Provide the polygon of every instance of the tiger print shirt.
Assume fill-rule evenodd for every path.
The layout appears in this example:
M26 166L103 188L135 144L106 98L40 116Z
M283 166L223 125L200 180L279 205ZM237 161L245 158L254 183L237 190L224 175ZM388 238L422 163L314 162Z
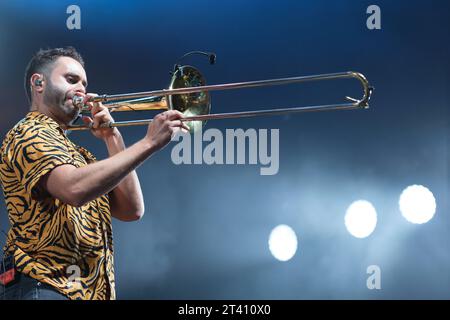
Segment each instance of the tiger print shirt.
M71 206L53 197L39 187L38 180L57 166L69 164L79 168L97 160L85 149L76 145L68 139L63 129L51 118L37 111L31 111L8 132L1 147L0 176L11 226L4 251L14 256L17 271L50 285L70 299L115 299L115 289L111 216L108 195L104 195L79 207Z

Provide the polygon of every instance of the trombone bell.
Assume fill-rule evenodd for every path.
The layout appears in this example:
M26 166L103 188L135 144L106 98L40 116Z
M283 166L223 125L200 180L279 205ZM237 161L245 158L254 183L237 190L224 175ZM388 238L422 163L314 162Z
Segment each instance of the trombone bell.
M105 102L104 105L112 112L162 110L177 110L184 114L185 117L204 115L210 114L211 105L209 92L204 91L182 94L176 94L164 96L154 96L110 102ZM173 74L170 83L169 90L203 86L207 85L205 79L197 69L191 66L179 66ZM195 121L189 121L187 124L191 132L199 129L206 123L206 119L202 121L199 120ZM89 109L85 108L81 112L85 114L90 114Z
M210 96L208 91L202 91L200 92L196 92L184 94L172 95L168 95L168 105L170 110L177 110L183 113L185 117L204 115L210 114L211 106ZM169 90L183 88L205 86L206 82L201 73L195 68L191 66L182 66L177 68L173 75L169 89ZM187 122L187 126L189 127L191 132L196 131L206 124L206 120L200 121L191 121Z

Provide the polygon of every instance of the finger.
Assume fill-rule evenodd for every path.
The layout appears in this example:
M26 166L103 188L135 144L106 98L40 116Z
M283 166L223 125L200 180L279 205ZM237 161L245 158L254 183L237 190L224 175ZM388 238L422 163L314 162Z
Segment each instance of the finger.
M93 119L94 123L93 127L96 128L97 128L101 125L99 124L106 123L112 121L112 119L110 115L107 110L104 110L100 112L95 114Z
M82 116L82 120L85 124L89 124L93 122L92 118L91 118L88 116Z
M91 103L91 107L90 109L92 116L94 116L100 111L98 107L98 103Z
M86 104L90 106L90 110L93 115L97 113L106 108L106 107L102 106L104 105L100 102L96 102L88 101ZM93 98L98 96L98 94L94 93L87 93L85 99L90 100Z
M83 103L85 104L87 104L91 101L89 101L93 96L94 98L94 95L81 93L77 93L77 95L78 95L84 96Z
M92 118L91 118L87 116L82 116L82 120L85 124L86 125L92 128L92 124L93 122Z
M176 127L178 127L185 130L190 131L190 129L188 125L184 122L180 120L175 120L171 122L171 126Z
M83 107L85 110L87 106L87 110L92 112L93 104L92 102L91 102L87 102L83 103Z
M93 115L95 120L95 118L99 119L108 120L112 117L111 116L108 111L107 109L103 109L103 110L99 112L94 115Z
M179 112L181 111L173 110L168 110L170 111L166 111L167 115L169 120L174 120L179 119L184 117L183 113Z
M108 110L103 104L99 102L94 102L96 103L92 103L91 113L94 115L104 110Z
M188 131L186 132L190 132L190 128L185 122L181 121L180 120L181 124L181 128L183 132Z
M171 120L171 116L170 118L171 113L170 111L166 111L162 114L163 118L163 119L167 120Z
M104 122L103 118L101 113L98 113L94 114L93 112L93 128L98 128L101 123Z
M165 112L163 112L158 114L154 117L154 121L157 122L162 122L166 120L167 118L167 113Z

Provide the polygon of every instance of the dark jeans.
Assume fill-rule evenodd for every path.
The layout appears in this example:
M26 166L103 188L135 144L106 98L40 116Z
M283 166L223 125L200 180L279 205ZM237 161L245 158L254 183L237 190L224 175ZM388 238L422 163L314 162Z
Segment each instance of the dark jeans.
M18 278L14 282L6 285L7 286L0 285L0 300L4 299L5 300L69 300L67 297L60 293L50 285L45 284L23 274L19 273L15 276Z

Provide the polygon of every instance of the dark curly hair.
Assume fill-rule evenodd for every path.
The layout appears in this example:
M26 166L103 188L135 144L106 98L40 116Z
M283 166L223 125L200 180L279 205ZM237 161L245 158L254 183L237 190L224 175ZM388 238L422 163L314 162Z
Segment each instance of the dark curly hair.
M41 49L33 55L32 59L29 62L25 71L24 84L25 90L29 101L31 104L31 90L29 82L31 77L34 73L48 73L48 67L53 63L60 57L68 57L72 58L80 63L84 68L84 62L81 56L74 47L69 46L62 48L44 49L46 50Z

